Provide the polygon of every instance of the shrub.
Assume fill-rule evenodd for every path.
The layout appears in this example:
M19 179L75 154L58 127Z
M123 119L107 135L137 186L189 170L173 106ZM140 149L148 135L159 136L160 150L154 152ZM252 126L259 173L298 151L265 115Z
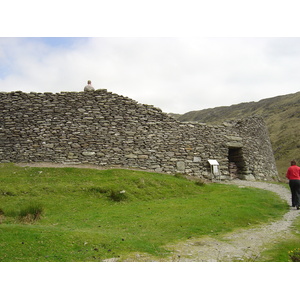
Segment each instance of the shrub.
M196 185L200 186L204 186L206 184L204 180L198 179L200 180L196 180L195 183Z
M99 194L106 193L109 191L107 189L100 187L92 187L87 190L94 193L101 193Z
M180 179L186 179L186 176L182 173L177 173L173 176Z
M0 189L0 195L7 196L16 196L16 193L14 191L8 190Z
M32 222L36 221L40 219L43 212L43 208L41 204L35 203L31 203L26 207L21 209L18 216L19 216L19 219L24 222Z
M18 211L17 211L13 209L9 209L5 210L5 213L4 213L6 217L10 217L14 218L18 216Z
M125 190L118 191L114 190L111 190L110 193L110 199L116 202L120 202L126 200L127 198L127 196Z
M2 224L2 222L5 218L5 216L4 212L0 207L0 224Z
M145 181L144 178L139 178L137 182L137 187L140 188L145 188L147 186Z
M290 260L293 262L300 262L300 248L297 248L288 252Z

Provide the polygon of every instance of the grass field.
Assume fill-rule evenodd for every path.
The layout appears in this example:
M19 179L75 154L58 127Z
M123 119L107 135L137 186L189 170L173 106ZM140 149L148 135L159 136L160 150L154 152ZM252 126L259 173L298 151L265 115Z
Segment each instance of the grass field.
M289 206L276 195L267 191L250 188L241 188L232 185L212 184L203 184L199 181L188 180L182 176L167 175L137 171L110 169L112 170L99 170L72 168L23 168L10 164L0 164L0 261L16 262L23 261L62 261L66 262L79 261L100 261L114 257L122 259L135 252L145 253L162 258L169 254L164 245L193 237L208 235L219 235L239 228L243 228L281 218Z

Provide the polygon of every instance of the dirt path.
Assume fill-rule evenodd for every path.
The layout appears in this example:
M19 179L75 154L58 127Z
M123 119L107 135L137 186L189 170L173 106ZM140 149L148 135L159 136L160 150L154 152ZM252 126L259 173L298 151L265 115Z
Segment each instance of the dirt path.
M166 248L173 250L173 261L182 261L213 262L220 261L224 262L237 261L253 261L257 259L262 251L266 249L266 245L275 244L278 240L292 237L291 228L292 223L299 215L299 211L292 207L283 217L281 220L250 229L239 230L222 236L220 239L216 239L208 237L190 240L175 245L171 245ZM259 188L271 191L276 193L291 205L290 195L290 191L284 187L279 185L261 182L233 181L229 184L235 184L239 186L247 186Z
M279 240L283 240L294 236L291 232L291 228L293 221L300 215L300 210L291 207L289 211L285 214L281 220L255 227L248 229L241 229L218 237L218 239L210 237L196 238L187 240L179 243L168 245L164 248L171 250L172 254L166 259L162 261L177 262L223 262L246 261L256 261L260 257L260 253L273 243L276 244ZM276 193L291 206L290 191L285 187L275 184L260 182L234 180L225 184L234 184L243 187L248 186L268 190ZM154 259L142 254L136 254L125 260L128 261L156 261ZM113 259L109 261L117 261Z
M215 262L220 261L224 262L241 261L254 261L260 257L260 253L269 245L276 242L293 236L291 232L291 227L293 222L299 215L300 211L290 207L290 211L285 214L281 220L248 229L243 229L235 231L231 233L220 236L217 239L209 237L190 239L186 241L175 244L167 245L166 248L172 251L172 255L168 258L162 261L198 262ZM240 186L245 186L259 188L271 191L276 193L291 206L290 191L285 187L275 184L260 182L234 180L224 184L234 184ZM155 259L143 254L133 254L131 257L126 259L126 261L155 261ZM20 166L59 167L65 167L69 165L45 164L17 164ZM78 165L70 167L79 167L88 168L92 166ZM113 258L105 261L119 261Z

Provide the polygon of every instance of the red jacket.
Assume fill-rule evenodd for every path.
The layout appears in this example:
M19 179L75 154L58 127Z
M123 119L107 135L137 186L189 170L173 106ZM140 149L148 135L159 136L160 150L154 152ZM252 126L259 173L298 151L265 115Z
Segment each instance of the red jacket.
M286 176L289 180L300 180L300 167L296 166L298 165L292 165L294 166L290 166L287 171Z

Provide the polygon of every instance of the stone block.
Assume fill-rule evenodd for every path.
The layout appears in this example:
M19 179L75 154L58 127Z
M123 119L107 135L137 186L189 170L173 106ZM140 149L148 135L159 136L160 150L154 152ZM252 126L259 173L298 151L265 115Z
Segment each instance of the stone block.
M86 151L82 152L82 155L87 156L93 156L97 153L96 152L90 151Z
M193 160L194 163L201 162L201 157L194 157Z
M176 164L177 170L183 172L185 171L185 163L182 161L178 161Z

